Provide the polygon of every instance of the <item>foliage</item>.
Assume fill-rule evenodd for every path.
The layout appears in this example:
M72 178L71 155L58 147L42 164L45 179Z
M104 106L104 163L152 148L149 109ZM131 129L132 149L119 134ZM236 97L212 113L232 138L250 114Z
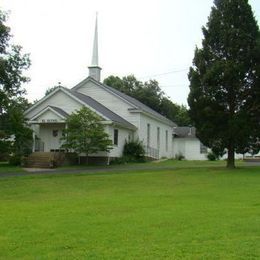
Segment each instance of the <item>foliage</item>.
M110 165L113 165L126 164L129 162L128 159L128 157L124 156L120 157L117 157L112 160L111 159Z
M123 156L127 162L144 162L145 158L145 152L144 147L142 142L136 139L137 140L127 141L125 142L123 150Z
M0 105L1 103L0 116L8 106L11 99L25 93L25 90L21 88L21 84L27 82L29 79L22 74L24 70L29 68L30 62L28 54L22 55L21 52L22 49L21 46L14 45L10 45L9 42L11 36L9 27L5 25L6 20L8 16L0 10Z
M45 96L49 95L50 93L54 91L62 85L59 84L58 86L54 86L49 88L45 91Z
M180 161L185 159L185 157L182 153L178 153L176 154L175 155L175 159Z
M232 168L235 166L234 161L234 152L244 153L255 145L260 132L259 116L260 112L260 40L259 29L248 1L242 0L215 0L207 25L203 29L204 38L202 42L202 49L196 48L193 63L189 73L190 87L190 93L188 98L188 102L190 107L190 115L195 124L198 136L205 145L211 148L216 153L220 155L227 149L228 155L227 166Z
M208 160L211 161L215 161L219 159L219 156L213 152L209 152L207 155Z
M260 255L259 226L260 209L259 204L259 186L260 180L259 167L242 167L236 170L229 170L205 165L222 165L221 161L215 162L197 162L196 167L186 168L187 162L176 162L182 164L182 168L175 169L176 161L172 161L172 170L167 166L160 170L156 169L157 163L152 163L153 170L138 170L134 168L119 166L115 172L111 169L105 173L87 174L53 174L0 178L0 197L1 219L0 232L1 240L0 249L2 259L38 259L40 254L42 259L211 259L258 259Z
M142 82L137 80L132 74L128 76L122 78L122 79L116 76L110 76L104 80L104 84L114 88L138 100L149 107L173 121L179 125L190 125L191 123L188 113L187 108L183 105L179 106L171 101L160 88L158 82L155 80L150 80L146 82Z
M102 118L96 114L96 113L85 107L82 107L81 109L71 114L67 119L66 124L67 122L67 127L64 131L64 136L62 139L63 143L62 147L73 151L78 154L79 158L79 164L80 162L80 154L85 153L87 157L91 154L102 151L109 151L112 147L112 143L108 135L105 131L102 122Z
M9 127L9 134L12 134L14 137L14 141L12 147L12 152L17 155L23 156L27 156L31 153L32 143L32 131L29 127L24 117L23 113L29 105L28 104L27 100L26 100L22 98L17 98L10 106L7 114L8 118L7 123Z
M29 80L29 79L23 75L23 71L29 67L30 63L28 54L23 55L21 52L21 46L13 45L9 43L11 36L9 27L5 25L7 15L0 10L0 105L1 103L0 112L0 157L5 157L12 153L17 157L30 153L29 148L31 146L32 132L27 126L22 112L28 107L28 103L22 96L25 92L21 85Z
M22 157L20 155L14 154L15 155L11 155L8 162L9 162L10 165L16 166L21 165Z

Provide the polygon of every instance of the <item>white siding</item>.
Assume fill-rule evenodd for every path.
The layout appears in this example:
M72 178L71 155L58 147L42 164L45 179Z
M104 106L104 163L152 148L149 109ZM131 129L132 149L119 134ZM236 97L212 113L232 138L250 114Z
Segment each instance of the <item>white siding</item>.
M157 129L159 126L160 130L160 141L159 158L164 157L168 158L172 158L173 157L172 144L172 127L166 125L152 118L142 114L140 116L140 121L141 121L140 125L140 129L138 129L139 140L143 141L143 142L146 147L147 143L147 124L150 124L150 147L153 148L157 149L158 146L157 141ZM166 131L168 131L168 151L166 151Z
M37 114L42 110L48 106L54 106L58 107L62 109L69 114L76 110L76 109L80 109L82 106L82 105L71 97L66 94L62 91L61 90L57 92L52 96L44 101L33 109L28 113L26 115L27 118L30 119Z
M199 139L195 138L174 138L173 146L174 148L174 158L176 154L182 154L185 158L187 160L207 160L207 154L203 153L200 153L200 143Z
M124 101L120 98L103 89L103 88L89 81L84 85L80 87L77 91L88 96L89 96L108 108L109 109L123 118L137 127L139 127L140 120L139 119L139 114L133 113L131 113L127 110L134 107L128 103Z
M125 128L119 128L115 126L109 125L108 124L105 128L105 132L108 133L109 137L113 144L114 133L114 129L118 129L118 145L112 145L113 148L111 149L109 153L103 152L99 152L95 154L92 154L92 156L103 157L101 156L117 157L121 157L123 154L123 150L126 139L127 141L130 135L131 136L133 135L133 131L124 129Z
M90 81L83 85L76 91L91 97L138 128L138 130L134 131L122 128L117 128L119 131L118 145L113 147L113 148L110 152L109 156L114 157L118 157L122 156L123 148L125 142L128 138L129 135L142 141L147 146L147 124L150 124L150 147L156 149L158 148L157 129L160 128L159 153L159 158L164 157L171 158L173 157L172 144L172 127L165 124L151 117L138 112L134 113L129 112L129 108L133 108L133 105L132 105L106 90ZM25 115L29 120L41 111L48 106L55 106L60 108L69 114L81 108L83 105L65 93L61 89L53 95L41 103ZM55 149L59 148L59 144L56 139L54 141L52 135L53 125L49 123L49 126L41 125L40 128L34 126L36 134L37 134L45 144L45 151L49 151L51 149ZM51 114L49 111L39 117L39 119L56 119L55 115ZM113 140L114 126L107 125L106 130L112 140ZM165 134L167 130L168 134L168 152L166 149L166 138ZM97 156L103 156L107 153L98 153Z
M110 126L109 129L109 134L110 138L112 141L113 143L114 133L114 129L118 129L118 145L113 145L113 149L110 152L109 156L112 157L121 157L123 154L123 150L125 142L126 141L128 140L129 136L133 135L133 133L132 131L121 128Z
M65 124L41 124L39 130L39 134L42 142L43 140L44 144L44 152L48 152L52 149L59 149L61 145L61 143L60 139L62 136L62 131L65 127ZM57 136L53 136L53 130L57 130L58 131L58 135Z
M37 118L37 120L41 122L41 121L46 120L55 120L59 121L63 119L62 118L53 112L49 110L46 111Z

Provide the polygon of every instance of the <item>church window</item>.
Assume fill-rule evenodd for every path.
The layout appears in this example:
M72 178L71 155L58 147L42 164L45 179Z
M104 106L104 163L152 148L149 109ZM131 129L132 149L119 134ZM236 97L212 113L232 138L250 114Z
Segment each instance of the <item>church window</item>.
M58 135L58 130L53 130L52 133L53 137L57 137Z
M160 147L160 127L157 127L157 148L159 151Z
M118 145L118 129L114 129L114 143L113 141L114 145Z
M147 127L147 146L150 147L150 125L148 122Z
M168 131L167 129L165 133L165 138L166 146L165 149L166 147L166 152L168 152Z
M207 153L207 148L204 144L200 142L200 153L203 154Z

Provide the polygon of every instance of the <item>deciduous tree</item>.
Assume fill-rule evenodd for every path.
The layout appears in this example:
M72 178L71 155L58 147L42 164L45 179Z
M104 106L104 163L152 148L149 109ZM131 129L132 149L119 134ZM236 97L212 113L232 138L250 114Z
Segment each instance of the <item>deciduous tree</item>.
M24 70L29 68L30 62L28 54L23 55L21 52L21 46L10 44L10 37L11 39L10 28L6 24L7 15L0 10L0 134L0 153L7 153L13 152L19 156L23 154L28 140L29 142L32 138L30 129L27 128L23 114L26 101L21 97L25 92L21 84L26 82L30 79L23 75Z
M109 138L109 135L105 132L104 127L102 123L102 118L94 112L87 108L84 107L79 110L73 113L68 117L66 122L67 126L64 132L64 136L61 140L65 143L61 146L67 149L69 149L78 154L80 164L80 154L84 153L87 157L91 154L103 151L109 151L112 147L112 142Z
M176 104L171 101L165 94L161 89L157 81L155 80L150 80L146 82L142 82L136 79L132 74L128 76L122 78L122 79L116 76L110 76L104 80L105 84L118 90L138 100L174 122L178 125L190 125L191 121L189 117L187 108L185 106Z

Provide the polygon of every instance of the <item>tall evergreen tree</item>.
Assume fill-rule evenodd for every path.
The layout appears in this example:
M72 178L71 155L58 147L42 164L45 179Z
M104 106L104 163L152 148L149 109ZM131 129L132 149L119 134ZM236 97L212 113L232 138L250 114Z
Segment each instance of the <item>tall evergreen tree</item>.
M226 150L228 154L227 167L231 168L235 167L234 152L246 152L256 145L260 133L259 128L259 124L260 104L259 100L260 94L260 60L259 29L250 6L247 0L215 0L206 26L202 29L204 37L202 44L202 48L196 48L193 63L189 73L190 87L190 91L188 101L190 108L190 115L196 126L198 135L203 143L213 149L216 153L221 154Z

